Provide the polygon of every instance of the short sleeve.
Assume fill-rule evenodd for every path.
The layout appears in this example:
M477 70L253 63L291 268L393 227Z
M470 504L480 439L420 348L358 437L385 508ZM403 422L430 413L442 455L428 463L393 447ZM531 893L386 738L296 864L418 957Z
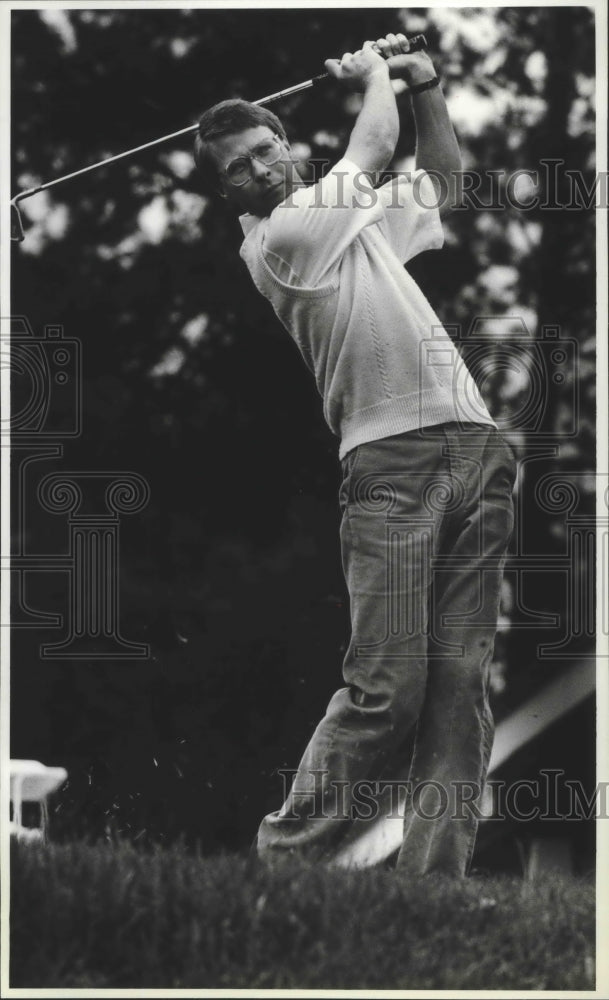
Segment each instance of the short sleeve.
M327 281L348 247L366 227L383 220L384 209L367 175L351 161L343 158L317 184L297 189L271 213L263 247L270 260L278 257L299 283L312 287L323 281Z
M405 263L425 250L441 248L444 242L444 235L437 205L437 195L429 175L423 170L417 170L414 175L401 174L375 191L384 210L384 217L381 223L381 230L401 263Z

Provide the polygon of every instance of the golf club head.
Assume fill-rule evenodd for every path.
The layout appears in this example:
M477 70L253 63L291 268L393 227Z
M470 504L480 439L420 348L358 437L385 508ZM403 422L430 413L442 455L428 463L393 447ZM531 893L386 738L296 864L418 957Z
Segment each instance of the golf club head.
M24 242L25 236L21 214L18 206L15 200L10 202L11 208L11 241L20 242Z

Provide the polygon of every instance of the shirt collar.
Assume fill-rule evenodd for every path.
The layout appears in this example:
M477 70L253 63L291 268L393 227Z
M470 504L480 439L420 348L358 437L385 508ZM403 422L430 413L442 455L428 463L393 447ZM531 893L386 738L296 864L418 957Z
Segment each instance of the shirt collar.
M245 213L238 218L244 234L247 237L252 230L261 222L265 219L271 216L257 216L250 213ZM302 184L303 189L308 186L306 185ZM275 206L274 211L279 206ZM286 199L291 196L286 196Z
M249 213L246 213L238 217L244 234L246 237L261 220L261 218Z

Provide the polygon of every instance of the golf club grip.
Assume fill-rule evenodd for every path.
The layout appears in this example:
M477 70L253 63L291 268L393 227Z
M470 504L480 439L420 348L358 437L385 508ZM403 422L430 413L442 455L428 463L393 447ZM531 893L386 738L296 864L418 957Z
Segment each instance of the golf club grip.
M427 41L424 34L418 34L408 39L410 44L409 53L428 49L427 48ZM330 74L324 73L313 78L312 82L315 86L327 80L330 78Z
M410 53L423 50L426 50L428 46L426 38L424 34L418 34L413 36L408 39L410 45L409 52Z

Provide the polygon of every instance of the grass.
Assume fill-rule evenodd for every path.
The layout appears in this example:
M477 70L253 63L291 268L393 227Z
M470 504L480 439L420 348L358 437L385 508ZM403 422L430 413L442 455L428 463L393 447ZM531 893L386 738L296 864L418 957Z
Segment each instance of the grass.
M289 862L269 870L237 856L202 857L177 846L145 852L128 845L14 845L11 892L11 986L26 988L79 988L422 989L593 990L594 888L592 881L558 877L530 884L512 876L456 881L429 876L402 885L394 872L375 870L347 872Z

